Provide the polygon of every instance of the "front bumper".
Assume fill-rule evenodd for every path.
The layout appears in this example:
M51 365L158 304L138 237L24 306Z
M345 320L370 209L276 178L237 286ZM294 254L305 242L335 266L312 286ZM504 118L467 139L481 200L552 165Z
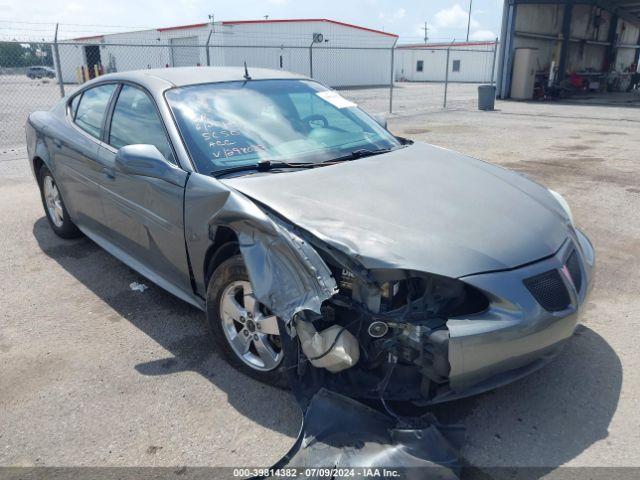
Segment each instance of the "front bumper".
M449 346L449 361L450 365L449 388L434 398L433 402L444 401L485 391L510 382L529 373L545 364L559 352L563 343L572 335L578 322L578 313L592 287L595 261L594 250L586 236L576 229L552 257L513 270L473 275L461 279L489 294L492 306L483 313L465 318L448 319L447 326L450 335ZM544 309L525 286L523 280L555 269L562 271L570 254L575 250L578 255L582 281L580 287L576 288L568 275L562 276L572 301L564 310L551 312Z

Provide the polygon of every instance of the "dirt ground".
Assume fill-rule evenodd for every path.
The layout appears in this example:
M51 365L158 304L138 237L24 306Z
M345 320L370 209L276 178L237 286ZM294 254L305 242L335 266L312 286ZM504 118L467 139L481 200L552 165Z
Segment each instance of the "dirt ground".
M291 446L301 420L291 395L259 384L233 371L213 350L204 328L202 314L156 287L87 240L63 241L55 237L47 225L34 181L30 178L21 136L5 142L0 150L0 303L0 466L216 466L263 466L273 463ZM557 360L528 378L486 394L433 408L441 422L462 422L468 430L462 453L465 461L481 470L491 466L539 466L544 475L560 466L640 466L640 368L638 314L640 307L640 169L638 162L640 108L498 102L496 112L479 112L471 109L439 111L432 98L419 115L420 104L390 119L389 128L397 134L449 148L520 171L567 196L577 222L595 244L598 265L596 284L582 317L583 325ZM411 86L416 103L434 91ZM376 92L364 91L352 97L364 105ZM129 283L136 281L150 286L144 293L130 290Z

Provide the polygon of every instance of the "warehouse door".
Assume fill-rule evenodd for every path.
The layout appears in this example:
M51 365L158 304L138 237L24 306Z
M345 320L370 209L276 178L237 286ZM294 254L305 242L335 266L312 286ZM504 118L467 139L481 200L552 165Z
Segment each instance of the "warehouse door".
M99 70L101 67L101 62L100 47L97 45L86 45L84 47L87 70L87 79L93 78L97 75Z
M170 39L172 55L172 64L174 67L193 66L200 64L200 51L198 45L198 36L188 37Z

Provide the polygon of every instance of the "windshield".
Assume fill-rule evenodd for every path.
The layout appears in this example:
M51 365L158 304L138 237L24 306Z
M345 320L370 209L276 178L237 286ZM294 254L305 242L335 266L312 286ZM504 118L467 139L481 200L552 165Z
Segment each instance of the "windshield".
M351 152L364 149L373 151L400 147L400 142L353 103L341 97L338 93L312 81L300 80L253 80L244 82L231 82L196 85L171 89L165 94L189 153L199 172L214 173L231 168L254 165L260 161L317 163L347 155Z

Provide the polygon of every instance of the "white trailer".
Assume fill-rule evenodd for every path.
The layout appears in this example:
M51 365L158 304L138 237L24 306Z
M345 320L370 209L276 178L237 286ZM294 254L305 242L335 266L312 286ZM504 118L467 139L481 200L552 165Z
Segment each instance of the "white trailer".
M451 82L487 83L492 81L492 70L497 62L494 62L496 42L462 42L454 43L399 45L396 50L395 71L395 81L432 82L442 82L446 79ZM447 65L447 50L448 52L448 68Z

